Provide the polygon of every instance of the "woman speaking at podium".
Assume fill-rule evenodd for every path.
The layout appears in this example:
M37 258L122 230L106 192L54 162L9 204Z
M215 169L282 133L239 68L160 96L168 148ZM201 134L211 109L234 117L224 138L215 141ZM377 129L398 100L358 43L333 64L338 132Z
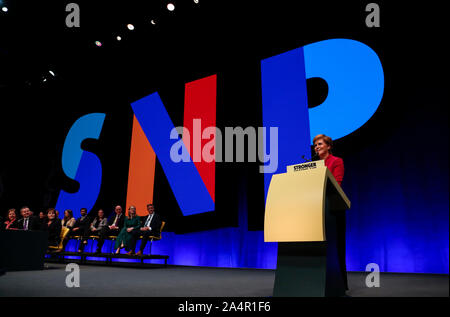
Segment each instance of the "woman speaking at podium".
M325 161L325 164L335 178L339 185L341 185L344 174L344 164L342 158L337 157L332 155L331 152L333 146L333 142L331 138L323 134L316 135L313 140L314 150L316 154L320 159ZM346 225L345 212L336 217L336 221L338 253L339 261L343 275L344 283L347 290L348 290L348 286L346 266L346 257L345 252L346 238L345 240Z
M316 154L320 159L325 161L325 164L335 178L339 185L341 185L343 179L344 173L344 164L342 159L338 157L332 155L332 152L331 152L333 144L332 140L330 137L323 134L318 134L320 135L315 136L313 140L314 150Z

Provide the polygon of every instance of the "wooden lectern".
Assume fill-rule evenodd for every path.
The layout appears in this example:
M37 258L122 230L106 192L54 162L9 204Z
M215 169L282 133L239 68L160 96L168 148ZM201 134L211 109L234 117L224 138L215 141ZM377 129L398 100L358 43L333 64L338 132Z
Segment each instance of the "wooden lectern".
M268 191L266 202L264 236L265 242L278 242L278 252L277 265L274 289L274 296L345 296L346 285L345 268L345 210L350 208L350 201L322 160L289 166L286 173L273 175Z

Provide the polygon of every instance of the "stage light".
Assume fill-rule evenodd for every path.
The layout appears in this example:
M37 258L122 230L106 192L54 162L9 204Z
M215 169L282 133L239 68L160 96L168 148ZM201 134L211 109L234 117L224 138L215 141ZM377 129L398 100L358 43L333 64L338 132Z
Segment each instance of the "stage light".
M55 77L55 73L51 70L49 70L49 73L54 77Z
M128 24L127 27L129 30L134 30L134 25L130 24Z
M198 4L199 2L199 0L193 0L194 2L194 3Z
M99 47L103 46L101 45L103 44L99 41L95 41L95 45Z
M8 10L8 8L6 7L2 7L2 11L5 12L9 11Z
M153 25L157 24L156 23L156 22L153 18L151 21L152 26Z
M174 11L175 9L175 5L171 3L168 3L167 5L167 9L170 11Z
M121 41L122 38L119 36L116 37L117 41Z

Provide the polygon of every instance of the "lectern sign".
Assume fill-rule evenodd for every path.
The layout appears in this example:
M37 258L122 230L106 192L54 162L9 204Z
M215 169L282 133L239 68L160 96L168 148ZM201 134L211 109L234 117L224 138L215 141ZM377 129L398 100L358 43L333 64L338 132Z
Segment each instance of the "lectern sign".
M308 162L300 164L293 165L287 166L287 172L289 173L294 172L298 172L308 170L315 169L318 167L323 167L324 165L324 160L319 160L321 161Z

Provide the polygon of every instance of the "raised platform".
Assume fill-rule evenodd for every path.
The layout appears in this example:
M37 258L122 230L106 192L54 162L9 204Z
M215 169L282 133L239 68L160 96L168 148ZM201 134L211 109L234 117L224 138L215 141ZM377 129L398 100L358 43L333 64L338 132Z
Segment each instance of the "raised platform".
M146 254L140 256L123 254L105 253L98 253L84 252L80 253L76 252L58 252L54 253L48 253L47 255L51 257L44 259L48 262L56 258L58 262L67 263L74 262L74 257L80 257L79 264L87 264L87 258L105 258L104 264L112 264L112 259L128 259L139 260L143 264L145 260L149 260L153 259L164 260L164 265L166 268L169 256L165 255L144 255ZM102 262L101 260L96 262ZM71 258L64 258L69 257Z

